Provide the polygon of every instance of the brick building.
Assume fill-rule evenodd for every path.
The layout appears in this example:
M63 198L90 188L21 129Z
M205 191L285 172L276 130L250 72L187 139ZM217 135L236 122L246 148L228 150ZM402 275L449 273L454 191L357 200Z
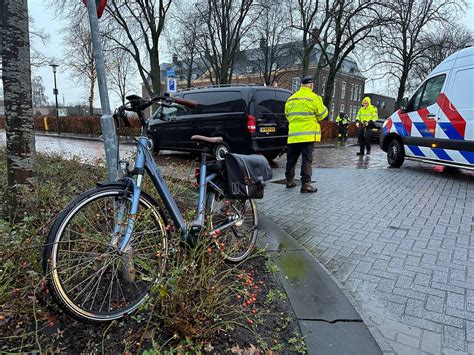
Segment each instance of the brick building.
M336 76L330 110L329 119L334 120L339 112L344 112L354 119L360 106L360 102L363 97L365 82L366 78L361 73L356 62L349 56L343 63L339 72ZM298 41L282 44L278 51L278 60L273 64L278 77L273 85L294 91L298 89L300 85L302 72L301 45ZM263 81L261 68L262 64L262 42L258 48L253 48L238 52L234 65L232 84L255 84L262 85ZM166 77L166 69L174 68L178 82L178 89L186 88L187 84L187 70L183 62L179 61L177 57L173 55L173 63L162 63L160 69L163 80L163 89ZM192 69L191 80L193 88L212 85L206 66L202 60L196 60ZM324 88L328 74L328 70L322 67L315 90L319 95L324 95ZM319 49L314 48L310 56L309 73L315 73L320 59L321 53ZM143 87L143 94L146 95Z

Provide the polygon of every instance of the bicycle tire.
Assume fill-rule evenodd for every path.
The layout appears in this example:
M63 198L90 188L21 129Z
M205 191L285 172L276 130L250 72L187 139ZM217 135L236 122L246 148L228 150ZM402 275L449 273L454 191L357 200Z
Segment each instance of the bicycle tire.
M254 249L258 233L258 216L257 207L255 201L251 199L241 200L227 199L215 191L207 192L206 203L206 214L208 224L211 230L219 228L220 225L225 225L229 220L228 212L232 213L233 207L244 213L244 221L239 225L235 225L222 231L214 236L216 245L225 259L230 262L237 263L246 259Z
M117 247L113 250L112 240L117 239L116 246L126 227L125 219L129 216L124 214L123 221L116 224L118 207L113 203L113 215L110 207L103 208L99 205L94 221L88 218L88 207L94 212L94 203L103 199L108 199L112 202L119 201L124 204L123 211L128 211L132 193L117 185L106 185L88 191L82 194L66 207L53 224L43 250L43 267L52 296L61 309L76 319L90 323L97 323L119 319L135 310L147 299L149 287L157 280L159 272L163 271L168 251L168 241L166 227L166 220L156 201L145 192L141 192L133 237L129 250L119 256ZM79 286L92 276L83 279L89 271L93 276L84 286ZM149 264L153 270L148 273L145 267L150 260L154 262ZM86 308L93 291L95 285L95 290L90 307ZM110 283L106 290L102 285L104 279ZM116 292L119 299L112 302L112 296ZM117 234L113 231L118 224L120 229ZM107 219L112 215L114 219L113 224ZM109 299L108 304L103 311L104 302ZM100 299L102 299L102 306L97 309ZM79 226L79 232L71 228ZM133 285L137 291L132 295ZM83 246L87 251L78 251ZM96 297L99 301L94 308ZM63 264L68 267L61 270ZM100 224L103 215L104 223ZM160 261L155 262L153 256ZM82 293L88 297L83 299ZM71 267L67 262L73 262ZM114 276L117 281L114 286ZM88 291L89 283L92 288Z

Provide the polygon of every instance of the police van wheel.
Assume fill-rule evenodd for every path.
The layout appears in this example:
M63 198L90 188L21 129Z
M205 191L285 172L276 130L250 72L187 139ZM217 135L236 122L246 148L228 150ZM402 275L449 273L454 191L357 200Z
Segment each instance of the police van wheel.
M399 168L403 163L404 161L404 151L403 147L397 139L393 139L389 144L388 146L387 153L387 159L390 166Z

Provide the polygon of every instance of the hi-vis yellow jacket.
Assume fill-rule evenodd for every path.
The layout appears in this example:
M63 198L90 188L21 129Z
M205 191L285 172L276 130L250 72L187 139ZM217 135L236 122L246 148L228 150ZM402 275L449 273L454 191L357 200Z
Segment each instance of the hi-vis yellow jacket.
M366 97L362 100L362 104L365 100L366 101L368 102L368 106L366 108L362 107L360 109L355 119L361 122L377 121L378 119L378 114L377 109L376 107L371 105L371 101L370 97Z
M286 117L289 122L289 129L288 144L319 141L321 140L321 130L318 121L323 120L328 114L328 110L324 105L320 96L316 94L309 88L302 86L299 90L292 95L287 101L285 105L285 113Z

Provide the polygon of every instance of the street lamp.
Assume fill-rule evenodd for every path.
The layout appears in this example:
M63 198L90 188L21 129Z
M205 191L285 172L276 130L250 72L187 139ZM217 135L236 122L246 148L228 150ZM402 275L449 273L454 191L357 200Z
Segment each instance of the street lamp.
M55 95L56 111L57 126L57 130L58 136L60 133L60 124L59 120L58 103L58 92L56 78L57 67L60 65L56 64L53 63L49 65L51 66L53 70L54 80L54 84L53 95Z

